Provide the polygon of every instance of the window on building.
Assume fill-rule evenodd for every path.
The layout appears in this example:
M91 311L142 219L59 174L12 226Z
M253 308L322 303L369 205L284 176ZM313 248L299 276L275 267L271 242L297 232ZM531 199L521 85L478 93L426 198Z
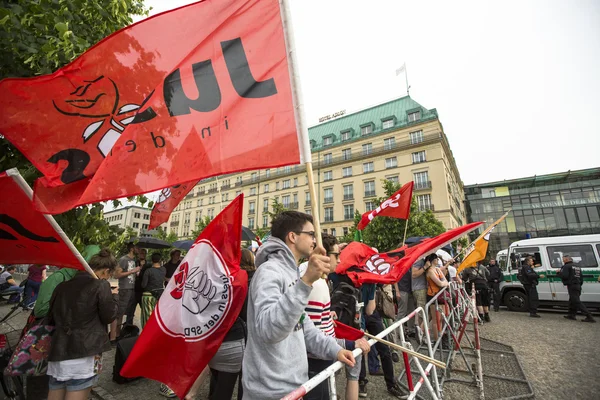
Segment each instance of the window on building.
M363 163L363 173L369 173L374 171L374 164L373 162Z
M236 193L236 197L242 193L242 191L241 190L237 190Z
M413 174L415 184L415 188L418 189L423 189L431 187L431 184L428 177L428 171L424 171L422 172L418 172Z
M265 184L264 187L264 193L268 193L269 191L269 184Z
M372 201L368 201L366 202L365 203L365 210L368 212L373 210L377 207L375 207L375 203Z
M361 135L368 135L368 134L372 133L373 129L372 130L372 125L369 125L361 127Z
M144 220L149 220L150 216L149 214L144 214L143 217Z
M149 225L147 224L143 224L142 227L143 230L148 230Z
M351 158L351 149L349 148L347 149L343 149L342 152L342 159L345 160L350 160Z
M266 198L264 199L263 200L263 212L267 212L269 208L269 200L270 199Z
M251 181L253 182L257 181L258 177L258 174L256 172L252 172L254 173L251 173Z
M562 255L567 254L573 258L573 263L582 268L594 268L599 267L591 245L560 245L558 246L548 246L547 249L548 255L552 268L561 268L563 264L562 259Z
M433 208L431 202L431 197L430 193L425 195L421 195L417 196L419 211L433 210Z
M324 218L325 222L333 222L334 218L333 215L333 207L327 207L324 209L325 213Z
M370 197L375 196L376 193L375 188L375 181L366 181L368 182L364 182L365 196L366 197Z
M392 137L384 139L384 150L390 150L394 148L395 148L395 137Z
M323 138L323 146L328 146L332 144L333 142L333 137L330 136L328 137Z
M415 144L423 142L423 132L424 131L420 130L418 131L417 131L409 133L410 142L411 144Z
M352 167L350 166L348 167L344 167L343 170L343 177L347 177L352 176Z
M290 188L290 181L288 178L287 180L283 180L283 189L287 189Z
M142 214L138 213L134 213L134 218L140 218L140 215Z
M329 203L333 202L333 188L327 188L325 189L324 190L324 201L325 203Z
M384 129L388 129L393 127L394 125L394 120L392 119L387 120L383 121L382 128Z
M424 150L422 151L412 153L412 162L414 163L418 163L425 162L426 160L426 153Z
M249 212L250 214L254 214L256 210L255 209L255 202L253 201L251 202L249 202Z
M305 192L305 201L306 205L310 205L311 201L310 192Z
M270 177L270 169L266 169L265 172L265 177L268 178Z
M331 234L332 236L336 236L336 228L331 228Z
M352 200L354 196L353 195L353 184L343 185L344 200Z
M284 195L286 196L282 196L282 204L284 208L290 208L290 196L288 195Z
M283 172L286 173L286 174L291 172L291 166L286 166L283 168Z
M329 181L333 179L333 176L332 171L325 171L324 174L324 181Z
M200 221L202 217L202 210L199 210L197 213L196 211L195 222L200 222Z
M249 217L248 222L249 220L248 224L248 228L250 229L254 229L255 218L253 217Z
M395 157L386 158L385 161L385 167L389 169L389 168L393 168L397 167L397 157L393 156Z
M135 222L134 224L133 222L133 228L139 228L139 223Z
M208 209L207 214L208 217L212 219L213 217L214 219L214 208L210 208L212 209Z
M344 236L348 235L349 231L349 228L347 227L343 227L343 234Z
M256 187L252 187L251 189L250 187L250 194L249 194L250 196L255 195L256 195Z
M280 182L276 182L276 190L279 190L280 188Z
M191 213L187 212L189 213L185 213L184 218L184 224L189 224L190 222Z
M332 153L326 153L328 154L324 154L323 159L324 164L326 165L331 163L332 161Z
M354 217L354 205L352 204L348 205L344 205L344 219L347 220L352 220Z
M263 218L263 226L261 227L266 228L268 225L268 215L264 215Z
M362 155L368 155L372 153L372 143L362 144Z
M197 199L197 207L203 206L202 205L203 201L201 200L203 199L199 199L198 201Z
M296 187L298 186L298 178L294 178L293 181L293 186Z
M292 202L295 204L299 203L298 202L298 193L293 193L293 198Z
M408 114L408 122L413 122L417 121L421 119L421 113L420 111L416 111Z
M345 131L347 132L342 132L340 137L341 141L345 141L350 139L351 137L351 132L349 131Z

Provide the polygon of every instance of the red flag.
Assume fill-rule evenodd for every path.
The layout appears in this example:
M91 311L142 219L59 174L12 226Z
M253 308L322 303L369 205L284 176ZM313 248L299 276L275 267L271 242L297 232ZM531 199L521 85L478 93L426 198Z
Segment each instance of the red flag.
M15 168L0 174L0 201L0 264L46 264L83 270L82 264L45 216L33 208L31 190Z
M172 210L176 208L181 201L194 187L197 181L192 181L163 189L160 194L158 199L152 209L150 217L149 229L154 229L163 223L167 222Z
M337 338L349 340L354 341L358 340L364 337L364 333L357 329L344 324L336 320L334 321L335 337Z
M121 374L126 377L142 376L165 383L181 398L185 396L198 376L214 355L239 314L247 293L247 273L239 267L241 252L241 227L243 200L243 193L223 210L202 232L170 280L154 311L136 343L123 368Z
M385 216L403 219L408 219L410 212L414 182L412 181L404 185L396 192L376 209L363 214L361 220L357 226L357 230L362 230L377 216Z
M205 0L157 15L125 28L104 39L68 65L51 75L25 79L6 79L0 82L0 130L45 176L35 184L36 207L44 212L59 213L78 205L140 194L216 175L300 163L300 155L281 14L278 0Z
M474 222L445 232L433 238L429 238L412 247L404 246L386 253L379 253L362 243L352 242L340 253L340 262L336 268L336 273L346 274L356 286L360 286L364 283L381 283L385 284L398 282L402 277L417 260L443 247L453 241L479 227L484 222Z

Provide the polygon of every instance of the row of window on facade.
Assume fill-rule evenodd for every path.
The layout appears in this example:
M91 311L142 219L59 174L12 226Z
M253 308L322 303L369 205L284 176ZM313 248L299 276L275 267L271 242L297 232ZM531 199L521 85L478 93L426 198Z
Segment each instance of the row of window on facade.
M140 226L140 224L136 222L135 222L132 224L134 229L138 229ZM142 228L143 230L147 230L149 226L148 224L142 224Z
M367 156L373 153L373 143L366 143L362 144L361 151L361 156ZM424 151L412 153L412 157L413 163L417 163L426 161ZM343 161L352 160L352 148L341 149L341 158ZM395 147L395 138L390 138L384 139L384 151L391 150ZM327 165L333 162L333 153L325 153L323 156L323 164ZM414 143L422 142L422 135L420 140ZM422 134L422 130L418 132Z

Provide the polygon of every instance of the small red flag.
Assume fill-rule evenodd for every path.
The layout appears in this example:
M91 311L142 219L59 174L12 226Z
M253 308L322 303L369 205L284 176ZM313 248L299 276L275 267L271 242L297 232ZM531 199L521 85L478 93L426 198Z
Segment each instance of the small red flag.
M299 136L297 132L284 32L278 0L205 0L153 16L116 32L94 46L72 62L51 75L25 79L5 79L0 82L0 130L44 175L34 186L37 210L53 214L63 212L79 205L141 194L218 175L262 168L271 168L300 163Z
M344 324L336 320L334 321L335 337L338 338L353 341L359 340L364 337L364 333L357 329Z
M412 181L404 185L396 192L376 209L363 214L361 220L357 226L357 230L362 230L377 216L385 216L403 219L408 219L410 212L414 182Z
M44 215L34 209L32 201L32 192L15 168L0 174L0 233L0 264L45 264L84 270L81 263Z
M357 242L350 243L340 254L340 262L336 268L336 274L346 274L357 287L365 283L380 283L385 284L398 282L416 261L454 241L482 225L484 222L474 222L445 232L433 238L425 239L417 245L410 247L404 246L386 253L378 253L367 245Z
M243 193L223 210L202 232L170 280L154 311L136 343L123 368L121 374L126 377L142 376L162 382L167 385L181 398L185 396L199 375L217 351L223 339L239 315L247 293L247 273L239 267L241 252L241 227L243 200Z
M152 209L150 217L149 229L153 229L168 221L170 214L194 187L197 181L188 182L163 189Z

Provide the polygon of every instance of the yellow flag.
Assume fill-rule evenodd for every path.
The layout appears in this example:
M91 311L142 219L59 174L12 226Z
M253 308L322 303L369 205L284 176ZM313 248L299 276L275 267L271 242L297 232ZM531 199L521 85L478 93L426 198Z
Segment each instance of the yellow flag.
M460 273L464 269L472 266L476 266L477 262L482 260L486 257L490 235L493 228L485 236L473 242L467 251L467 254L465 258L458 268L456 273Z

